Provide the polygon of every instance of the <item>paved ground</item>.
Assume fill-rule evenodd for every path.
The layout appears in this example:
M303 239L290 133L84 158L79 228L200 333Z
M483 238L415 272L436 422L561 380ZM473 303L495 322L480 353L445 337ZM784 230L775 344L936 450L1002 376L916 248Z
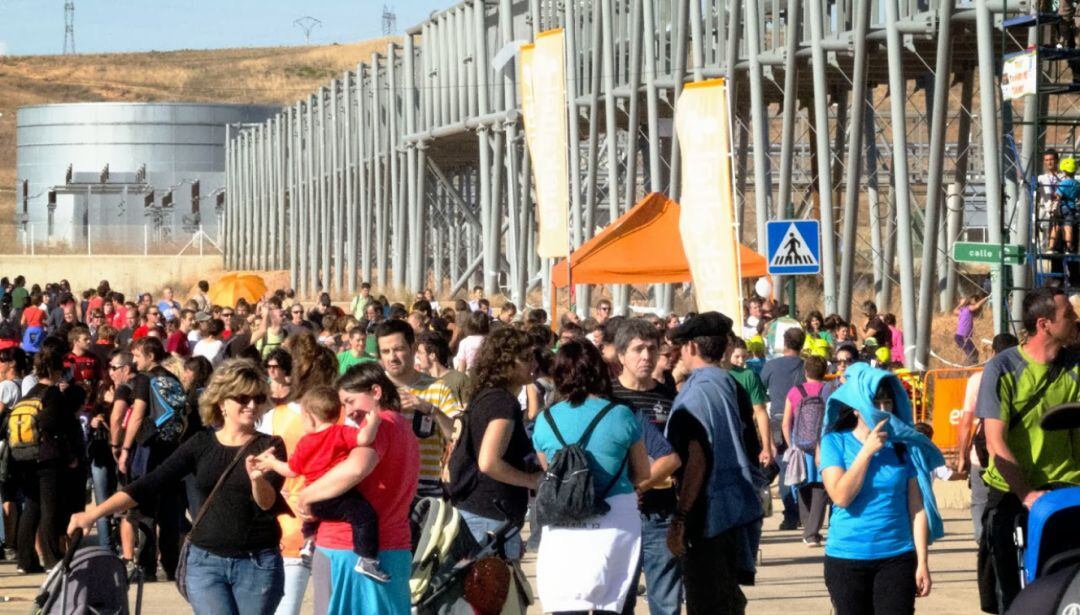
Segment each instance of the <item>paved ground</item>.
M778 532L779 514L766 520L766 530L763 537L763 561L758 574L758 585L748 589L749 613L762 615L799 613L824 614L831 612L822 577L822 550L804 547L795 532ZM933 579L933 591L930 597L917 601L917 613L975 614L979 612L975 578L975 547L971 537L971 525L966 510L943 510L947 536L931 548L931 567ZM0 613L27 613L43 579L42 575L17 575L12 562L0 562ZM178 615L190 613L172 584L163 582L146 585L143 612L152 615ZM535 559L531 554L524 562L526 572L532 577ZM637 613L646 614L648 609L639 602ZM304 613L311 613L310 593ZM541 613L538 605L530 613Z

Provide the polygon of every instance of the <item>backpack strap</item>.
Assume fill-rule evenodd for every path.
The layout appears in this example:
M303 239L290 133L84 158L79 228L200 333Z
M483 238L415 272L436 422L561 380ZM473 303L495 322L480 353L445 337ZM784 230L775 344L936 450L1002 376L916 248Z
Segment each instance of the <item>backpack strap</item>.
M194 532L203 518L215 497L219 492L230 473L238 464L252 446L262 439L259 435L255 435L250 441L240 448L216 482L210 493L204 501L192 522L192 526L189 534Z
M628 460L631 452L628 450L619 467L606 486L599 495L599 499L605 499L608 494L618 481L628 464Z
M805 388L804 383L796 384L796 389L799 393L801 397L800 398L799 402L809 397L808 393Z
M550 407L543 410L543 415L547 422L550 426L554 435L562 447L566 447L567 445L551 414L551 409Z
M582 447L586 446L594 430L599 423L606 415L609 411L618 404L614 401L610 401L602 410L597 413L582 434L578 441L578 445Z

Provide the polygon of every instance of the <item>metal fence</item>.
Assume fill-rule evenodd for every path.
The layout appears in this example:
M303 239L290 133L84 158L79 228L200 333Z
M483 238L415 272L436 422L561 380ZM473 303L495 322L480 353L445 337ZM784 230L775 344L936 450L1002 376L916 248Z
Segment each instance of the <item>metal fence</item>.
M199 226L181 227L162 227L148 223L141 225L86 225L71 232L70 228L61 233L46 223L0 224L0 246L6 246L6 250L0 248L0 254L46 255L50 254L99 256L110 255L200 255L223 254L220 236L211 236Z

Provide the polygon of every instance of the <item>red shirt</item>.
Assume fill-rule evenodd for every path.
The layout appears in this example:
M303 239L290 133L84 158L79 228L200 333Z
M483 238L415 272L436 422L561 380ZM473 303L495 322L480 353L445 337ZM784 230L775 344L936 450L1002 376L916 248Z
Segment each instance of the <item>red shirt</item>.
M409 517L418 486L420 464L418 440L413 433L411 423L398 413L391 410L380 411L381 422L373 446L378 458L378 463L368 476L359 484L360 491L371 504L378 516L380 550L409 550L411 546ZM324 521L319 526L316 543L323 548L352 550L352 531L349 523Z
M93 296L88 302L87 307L87 311L92 311L102 307L104 300L101 296Z
M22 318L23 323L28 327L38 327L42 326L45 316L45 312L32 304L23 309Z
M132 341L138 340L147 335L149 329L147 325L142 325L133 331Z
M170 353L176 353L183 357L190 356L191 351L186 334L178 330L169 336L166 345L166 351Z
M287 463L291 470L303 476L307 484L313 482L347 457L352 449L356 447L358 428L342 424L335 424L319 432L310 432L301 437Z

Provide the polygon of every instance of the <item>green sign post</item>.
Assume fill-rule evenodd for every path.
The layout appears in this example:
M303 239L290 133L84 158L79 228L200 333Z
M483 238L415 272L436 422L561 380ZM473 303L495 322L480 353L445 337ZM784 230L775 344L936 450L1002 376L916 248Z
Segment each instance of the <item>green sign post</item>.
M966 242L956 242L953 249L953 259L958 262L1016 265L1022 264L1025 256L1024 246L1013 244L997 244Z

